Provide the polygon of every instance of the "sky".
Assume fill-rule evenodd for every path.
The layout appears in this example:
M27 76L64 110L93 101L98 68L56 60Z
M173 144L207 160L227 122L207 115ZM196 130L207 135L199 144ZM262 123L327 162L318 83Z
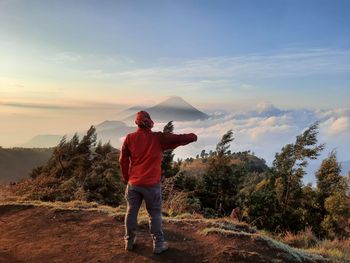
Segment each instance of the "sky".
M203 0L155 1L104 1L78 0L72 1L0 0L0 145L7 147L18 145L38 134L62 134L79 130L108 119L115 119L119 111L126 107L134 105L152 105L174 95L182 97L199 109L208 112L221 109L232 112L253 109L261 102L270 103L281 109L304 109L336 111L350 108L350 30L349 1L333 0L257 0L207 1ZM333 116L333 122L345 117L345 127L349 126L349 115Z

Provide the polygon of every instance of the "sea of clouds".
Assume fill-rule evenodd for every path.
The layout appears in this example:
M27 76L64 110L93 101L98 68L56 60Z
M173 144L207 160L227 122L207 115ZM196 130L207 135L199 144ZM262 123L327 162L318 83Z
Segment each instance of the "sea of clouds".
M328 110L280 110L271 105L264 103L260 103L256 110L246 113L217 114L213 113L209 119L200 121L174 122L175 129L174 133L186 133L193 132L198 135L198 141L185 147L180 147L175 150L175 158L179 158L194 157L204 149L208 152L210 150L215 150L216 145L224 133L232 128L235 140L231 144L231 151L235 152L249 150L255 153L255 155L266 160L267 164L271 165L275 155L284 145L295 142L296 136L300 134L312 124L318 120L319 126L318 142L327 144L325 149L317 160L311 161L307 170L308 174L304 178L305 183L314 183L315 179L314 174L323 159L333 150L337 150L338 161L346 161L350 160L350 110L343 108ZM165 123L157 123L154 130L161 130ZM347 170L342 172L347 175Z

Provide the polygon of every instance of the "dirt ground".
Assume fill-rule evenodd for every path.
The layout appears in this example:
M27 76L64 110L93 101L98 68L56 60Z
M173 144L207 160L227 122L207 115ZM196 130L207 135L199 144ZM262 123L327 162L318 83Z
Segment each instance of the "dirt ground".
M37 206L11 205L0 205L0 263L33 263L60 262L64 263L73 262L99 262L103 263L116 262L185 262L192 263L199 262L203 263L208 262L296 262L298 261L288 261L283 253L258 240L253 240L248 237L225 238L219 235L203 235L198 232L206 227L205 223L184 221L165 222L164 227L165 237L169 243L170 249L160 255L153 255L152 250L152 244L147 225L141 225L138 233L137 244L132 252L125 251L123 238L124 230L122 218L115 218L101 212L81 210L60 210Z

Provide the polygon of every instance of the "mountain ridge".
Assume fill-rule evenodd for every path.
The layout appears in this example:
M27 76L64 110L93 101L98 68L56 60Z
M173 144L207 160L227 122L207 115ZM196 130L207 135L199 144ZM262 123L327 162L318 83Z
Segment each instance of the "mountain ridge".
M157 122L180 121L191 121L208 119L209 115L197 109L190 104L182 98L177 96L173 96L159 103L154 106L144 109L146 111L150 114L152 119ZM128 121L128 122L134 120L135 116L131 115L123 120Z
M203 120L210 118L207 114L198 110L189 103L180 97L176 96L173 96L151 107L144 109L149 112L152 118L156 122L183 121ZM105 142L111 141L113 146L120 146L120 138L135 130L135 126L129 126L134 124L135 114L138 111L143 109L139 106L131 106L123 111L120 115L127 115L129 116L121 120L106 120L96 125L95 126L97 132L98 140ZM64 135L40 134L35 136L27 142L23 143L20 147L33 148L38 147L42 148L53 147L57 145L63 136ZM66 135L68 139L73 136L73 132ZM82 135L82 131L77 134Z

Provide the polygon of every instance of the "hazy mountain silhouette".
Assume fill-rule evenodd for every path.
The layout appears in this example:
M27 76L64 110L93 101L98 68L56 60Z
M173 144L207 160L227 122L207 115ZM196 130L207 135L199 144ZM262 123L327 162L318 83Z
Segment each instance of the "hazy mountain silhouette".
M101 140L102 142L106 142L110 141L113 146L119 146L120 144L119 138L123 137L127 134L135 130L135 127L127 126L124 122L120 121L110 121L108 120L96 125L95 126L97 134L97 140ZM29 148L44 148L53 147L57 145L64 135L37 135L27 142L20 146L22 147ZM77 132L80 138L85 134L85 131L81 132ZM66 134L67 140L68 140L74 135L72 134Z
M146 106L135 105L135 106L130 107L123 110L117 113L117 119L121 119L120 120L127 118L132 115L134 115L139 111L144 109L148 107Z
M274 106L274 105L266 103L260 103L256 106L256 110L252 112L254 112L255 116L264 117L278 116L282 115L287 112L282 110L281 110Z
M133 124L135 119L135 113L140 110L143 109L149 112L152 118L157 122L167 122L172 120L177 121L182 121L201 120L209 118L209 115L203 113L181 98L179 97L171 97L152 107L146 109L138 106L129 107L118 114L119 117L128 116L123 120ZM110 141L114 147L121 145L120 138L135 130L135 125L129 126L122 121L115 120L111 121L107 120L95 126L99 140L106 142ZM40 147L44 148L49 147L53 147L57 145L63 136L64 135L37 135L27 142L19 146L29 148ZM67 139L71 138L74 134L68 134ZM79 132L78 135L82 136L85 132Z
M158 104L152 107L144 109L151 115L152 119L158 122L167 122L172 120L175 121L189 121L209 119L209 115L202 112L197 109L180 97L173 96ZM135 120L135 116L134 114L124 119L124 120L129 122Z
M63 135L54 135L47 134L43 135L38 135L34 137L27 142L21 145L20 146L20 147L31 148L36 148L34 147L42 148L53 147L57 145L62 138Z
M136 127L131 127L126 125L124 122L120 121L109 121L107 120L95 126L96 128L97 135L97 139L103 141L101 142L106 142L110 141L113 146L117 146L119 147L121 143L120 138L125 136L129 133L134 131Z
M254 109L244 112L235 114L233 118L243 120L251 118L267 118L274 117L287 116L292 119L296 119L299 121L295 124L302 127L308 126L319 119L316 115L314 111L306 109L298 109L286 110L280 109L271 104L265 103L258 103Z
M114 121L107 120L95 126L96 130L98 131L111 130L109 129L125 128L126 126L126 124L124 122L120 121L112 120Z
M235 118L238 119L246 119L255 117L266 118L276 116L280 116L290 112L290 111L280 109L271 104L265 103L260 103L256 105L256 107L241 113L235 114Z

